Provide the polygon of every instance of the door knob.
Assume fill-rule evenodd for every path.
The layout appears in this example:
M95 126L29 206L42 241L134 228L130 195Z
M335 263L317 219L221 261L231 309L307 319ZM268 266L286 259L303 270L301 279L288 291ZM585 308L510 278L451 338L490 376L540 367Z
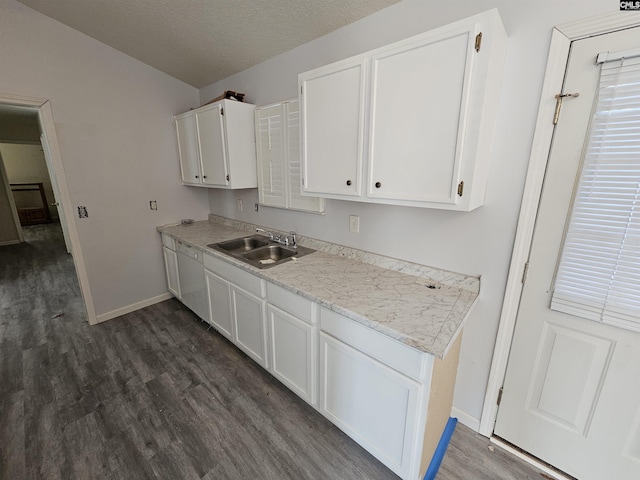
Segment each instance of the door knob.
M381 182L376 182L375 185L376 188L380 188L381 186Z
M347 186L351 186L352 183L351 180L347 180L346 183Z

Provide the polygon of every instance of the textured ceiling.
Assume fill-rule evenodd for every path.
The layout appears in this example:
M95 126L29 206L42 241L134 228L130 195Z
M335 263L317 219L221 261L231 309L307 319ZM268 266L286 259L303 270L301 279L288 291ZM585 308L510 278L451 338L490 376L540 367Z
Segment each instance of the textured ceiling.
M23 4L191 85L198 89L328 33L395 3L400 0L56 0L18 0Z

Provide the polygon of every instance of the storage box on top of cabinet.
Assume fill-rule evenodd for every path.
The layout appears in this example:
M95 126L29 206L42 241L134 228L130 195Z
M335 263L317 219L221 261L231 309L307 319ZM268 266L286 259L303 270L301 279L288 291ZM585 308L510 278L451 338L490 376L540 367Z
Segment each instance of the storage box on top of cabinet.
M506 46L506 34L497 10L492 10L348 59L331 64L299 75L303 166L303 193L346 200L468 211L483 205Z
M175 117L178 141L182 180L183 185L230 189L257 188L257 183L254 120L255 105L229 100L223 100L179 115Z

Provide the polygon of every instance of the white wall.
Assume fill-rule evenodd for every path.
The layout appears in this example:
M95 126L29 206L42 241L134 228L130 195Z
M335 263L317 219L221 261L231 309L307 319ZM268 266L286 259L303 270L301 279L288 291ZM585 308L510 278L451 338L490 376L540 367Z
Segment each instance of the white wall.
M161 295L167 291L159 237L154 227L186 217L205 218L209 210L206 191L182 187L180 183L176 138L171 117L199 104L197 90L51 19L13 0L0 0L0 92L47 99L51 102L60 149L73 205L87 206L89 218L76 220L96 311L100 315ZM159 210L155 212L149 209L149 200L157 200Z
M247 93L247 101L261 105L297 96L297 73L437 27L492 8L498 8L509 36L508 48L494 149L485 205L473 212L464 213L327 200L326 217L264 208L258 213L247 207L243 213L235 210L235 198L242 198L246 207L257 202L257 190L235 192L210 190L211 212L284 230L295 230L301 234L453 271L482 276L481 292L478 304L469 319L465 330L454 403L468 425L477 426L481 413L499 319L542 85L552 26L618 9L618 2L611 0L558 1L470 0L446 1L407 0L330 34L200 90L202 103L228 89ZM361 233L353 234L348 231L348 214L360 215ZM422 248L411 252L401 240L407 238L417 240ZM410 91L406 97L397 101L410 101Z

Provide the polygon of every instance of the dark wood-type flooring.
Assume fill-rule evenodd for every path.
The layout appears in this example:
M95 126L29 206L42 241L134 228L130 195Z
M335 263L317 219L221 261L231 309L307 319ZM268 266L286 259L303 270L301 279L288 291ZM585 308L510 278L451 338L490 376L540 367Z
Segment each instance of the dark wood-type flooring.
M0 480L42 479L156 479L278 479L398 479L390 471L221 336L210 330L176 300L170 300L92 327L86 321L71 257L65 253L58 224L25 227L28 243L0 248ZM488 441L459 424L438 476L438 480L506 479L542 479L536 472L499 450L488 451Z

